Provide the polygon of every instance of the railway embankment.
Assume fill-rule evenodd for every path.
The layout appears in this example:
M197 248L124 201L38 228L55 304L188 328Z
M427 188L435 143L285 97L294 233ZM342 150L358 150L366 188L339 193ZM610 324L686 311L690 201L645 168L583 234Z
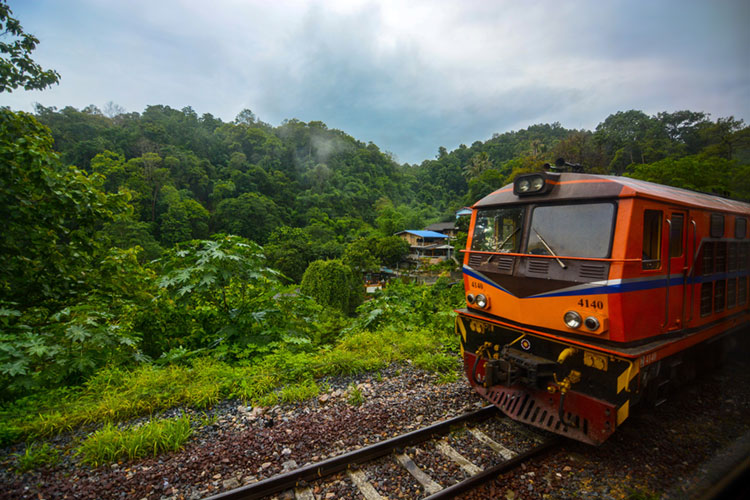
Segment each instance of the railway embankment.
M69 456L54 467L17 474L9 470L10 454L3 457L0 498L110 498L199 499L371 444L484 405L463 380L439 384L439 377L406 364L363 376L327 378L325 393L303 403L254 409L238 401L226 401L207 411L193 412L203 422L183 449L154 458L95 467L82 466ZM691 498L717 482L736 456L742 456L750 425L750 361L739 356L728 361L723 368L680 390L670 401L654 409L634 412L629 421L599 448L564 440L562 447L460 497L474 499L653 498ZM389 498L420 498L420 489L397 472L388 456L367 473L380 495ZM429 446L416 446L403 450L440 484L449 485L461 479L463 471ZM346 475L342 474L331 481L310 485L316 499L363 498ZM521 452L535 436L510 421L488 430L509 449ZM458 445L464 444L465 454L481 466L492 461L492 454L459 432L449 438ZM61 439L77 440L83 437L74 432ZM293 498L278 493L277 498ZM178 409L175 414L192 410Z

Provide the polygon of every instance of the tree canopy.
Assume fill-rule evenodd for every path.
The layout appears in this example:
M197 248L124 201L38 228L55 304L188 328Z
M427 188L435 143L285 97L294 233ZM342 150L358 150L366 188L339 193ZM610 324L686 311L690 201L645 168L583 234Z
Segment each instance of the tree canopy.
M0 92L11 92L20 87L26 90L39 89L44 89L59 81L60 75L54 70L45 70L31 58L31 53L35 50L39 40L31 34L25 33L19 21L11 16L12 12L5 0L0 0L0 36L10 36L10 41L0 41Z

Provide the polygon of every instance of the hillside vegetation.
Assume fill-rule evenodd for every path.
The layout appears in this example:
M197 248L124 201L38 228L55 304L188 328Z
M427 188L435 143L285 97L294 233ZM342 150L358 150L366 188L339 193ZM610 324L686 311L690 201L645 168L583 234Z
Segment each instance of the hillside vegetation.
M314 397L321 389L321 377L379 369L406 359L421 368L441 372L446 381L455 376L457 340L452 334L453 309L463 301L462 290L442 278L433 287L397 282L363 303L362 273L397 264L409 248L393 233L453 219L455 211L558 156L583 165L590 172L629 176L750 200L750 128L732 117L712 119L703 112L681 111L650 116L636 109L610 115L592 131L564 129L560 124L540 124L448 151L440 146L436 156L417 165L400 164L390 154L319 122L291 119L272 127L245 109L230 123L192 110L155 106L129 114L111 102L103 112L92 105L83 109L38 107L33 115L0 107L0 218L3 222L0 260L0 444L42 438L81 426L106 426L78 449L86 464L139 456L134 450L113 453L106 439L127 441L142 449L144 440L171 434L162 442L148 441L147 448L170 450L189 437L189 423L181 420L136 431L126 440L111 424L181 406L206 408L223 399L235 398L263 405ZM19 89L43 89L59 81L57 72L39 67L29 55L39 41L23 30L4 1L0 0L0 25L9 39L0 45L0 93ZM28 445L19 467L54 463L56 451L46 445Z

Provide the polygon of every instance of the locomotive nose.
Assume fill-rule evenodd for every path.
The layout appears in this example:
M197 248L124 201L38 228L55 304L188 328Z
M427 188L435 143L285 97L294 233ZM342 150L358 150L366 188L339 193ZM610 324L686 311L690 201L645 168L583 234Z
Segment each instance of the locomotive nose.
M546 388L549 382L553 379L557 363L553 360L506 346L502 351L498 359L488 360L485 365L485 377L484 386L489 387L496 385L512 386L518 384L524 384L542 389Z

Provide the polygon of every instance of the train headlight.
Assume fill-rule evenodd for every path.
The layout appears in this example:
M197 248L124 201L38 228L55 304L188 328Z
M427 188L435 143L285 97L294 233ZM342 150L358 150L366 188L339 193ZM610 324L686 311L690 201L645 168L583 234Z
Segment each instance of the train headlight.
M514 194L519 196L537 194L541 194L545 192L546 182L544 174L532 174L530 175L525 175L518 178L514 181L514 189L513 187Z
M475 302L476 306L483 309L487 308L488 304L488 301L486 297L482 294L477 294Z
M564 321L567 326L572 329L577 329L581 326L582 322L582 318L581 318L580 314L574 311L567 311L564 316Z
M467 303L472 304L474 304L475 300L475 296L473 294L469 293L466 297Z
M585 319L584 324L586 328L592 331L594 331L598 330L600 326L600 322L599 321L596 317L590 316Z

